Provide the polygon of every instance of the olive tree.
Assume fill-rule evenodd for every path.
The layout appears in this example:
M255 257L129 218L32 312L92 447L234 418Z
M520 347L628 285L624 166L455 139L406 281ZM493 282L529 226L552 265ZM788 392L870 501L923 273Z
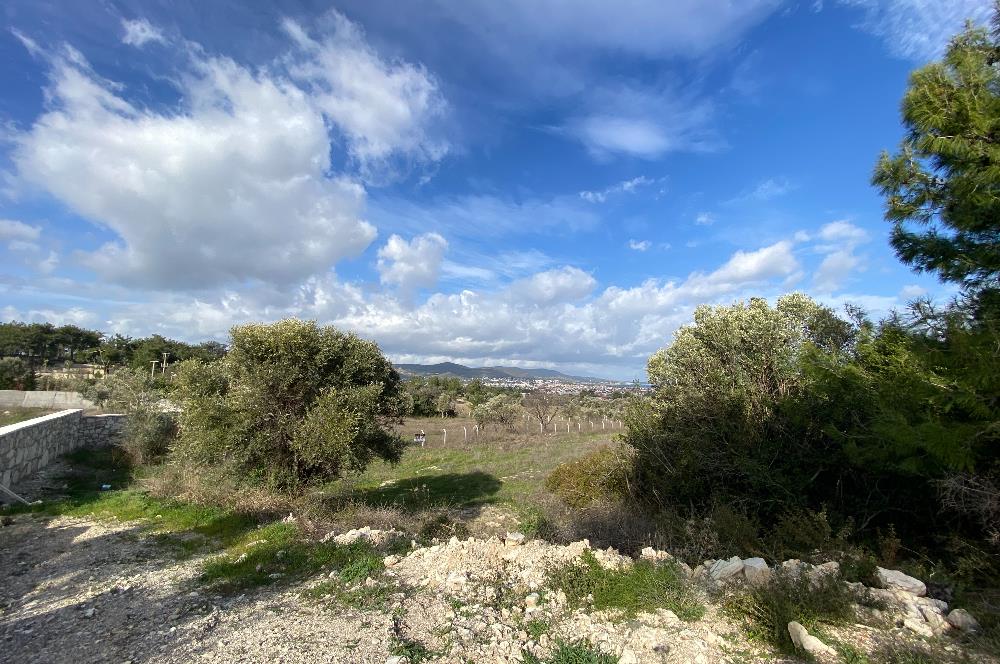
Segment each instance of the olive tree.
M243 480L291 490L305 483L333 480L350 471L361 471L375 458L398 461L404 443L391 427L407 414L407 404L399 375L374 343L317 323L292 319L270 324L243 325L232 328L230 350L223 359L210 363L194 360L180 364L176 394L182 406L181 431L175 454L181 459L194 464L226 466L241 474Z
M698 502L722 489L736 495L782 497L799 490L798 478L808 482L808 477L793 470L790 477L779 470L816 453L812 446L818 440L808 418L792 417L789 411L806 391L809 376L801 370L801 357L809 352L840 353L852 343L853 327L804 295L794 294L781 298L774 307L761 298L724 307L701 306L696 310L693 323L678 330L671 344L654 354L648 362L648 376L655 389L650 398L632 402L626 416L629 427L626 440L638 451L637 464L648 498Z

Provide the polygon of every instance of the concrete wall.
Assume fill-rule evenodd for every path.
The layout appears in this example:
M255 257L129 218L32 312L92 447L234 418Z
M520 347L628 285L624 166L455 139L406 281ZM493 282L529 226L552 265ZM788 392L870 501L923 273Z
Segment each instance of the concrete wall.
M22 407L29 408L62 409L85 409L94 408L95 404L85 399L78 392L58 391L34 391L0 390L0 408Z
M0 483L7 487L35 473L56 459L60 455L80 447L97 447L114 442L121 434L124 423L124 415L84 416L82 409L70 409L0 428Z

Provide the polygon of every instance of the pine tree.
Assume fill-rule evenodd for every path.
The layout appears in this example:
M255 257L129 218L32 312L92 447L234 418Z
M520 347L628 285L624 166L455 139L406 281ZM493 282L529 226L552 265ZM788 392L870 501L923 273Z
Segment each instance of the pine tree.
M942 281L960 284L967 293L982 302L996 301L1000 290L1000 0L995 9L992 31L970 24L952 40L942 61L925 65L913 73L902 104L902 115L907 134L897 155L881 154L872 180L886 198L886 219L893 224L891 243L900 259L920 271L935 273Z

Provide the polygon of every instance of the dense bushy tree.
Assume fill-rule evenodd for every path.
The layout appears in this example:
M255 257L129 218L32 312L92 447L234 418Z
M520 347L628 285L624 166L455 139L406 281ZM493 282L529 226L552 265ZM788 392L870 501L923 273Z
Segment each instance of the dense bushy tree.
M473 416L481 430L488 425L499 429L514 431L524 414L518 398L508 394L497 394L473 409Z
M665 506L734 504L769 525L791 509L829 509L829 516L864 530L894 524L914 538L934 533L932 524L948 522L936 494L939 483L962 472L981 482L997 463L1000 405L1000 349L980 331L971 332L956 319L945 336L912 319L908 327L893 319L875 326L860 318L850 323L800 294L781 298L773 308L761 299L726 307L699 307L694 324L680 329L671 344L650 358L648 372L655 389L650 399L637 401L629 411L627 440L637 451L636 475L639 495ZM961 524L950 523L946 530L961 529Z
M774 308L761 298L727 307L698 307L693 324L679 329L670 345L650 357L647 376L656 389L651 399L635 403L628 413L629 429L628 440L638 451L647 496L668 500L703 502L721 491L748 501L764 497L773 502L801 492L817 469L795 469L820 441L810 427L791 429L781 413L808 385L799 363L804 354L823 347L833 354L842 353L852 339L850 327L831 312L803 295L795 294L780 299ZM776 464L794 469L784 477Z
M179 459L192 463L228 467L248 481L292 489L306 482L335 479L349 471L359 471L375 458L398 461L404 443L390 428L405 415L406 405L399 375L374 344L335 329L297 320L287 320L272 324L245 325L232 328L229 353L219 362L188 361L180 366L175 394L183 407L180 436L175 450Z
M994 300L1000 287L1000 90L1000 23L995 17L993 34L984 29L971 26L953 39L942 61L929 64L913 73L901 108L907 134L897 155L882 154L872 180L886 197L886 218L893 223L891 242L901 260L918 270L933 272L945 281L959 283L979 299Z
M9 357L5 358L0 358L0 389L19 390L33 390L35 386L35 375L33 370L28 363L20 358Z

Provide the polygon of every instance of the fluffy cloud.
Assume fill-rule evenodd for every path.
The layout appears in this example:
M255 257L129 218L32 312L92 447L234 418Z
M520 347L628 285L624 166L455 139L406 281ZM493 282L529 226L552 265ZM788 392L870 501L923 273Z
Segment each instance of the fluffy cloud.
M305 86L317 107L336 124L347 138L350 155L369 172L385 169L389 157L402 154L419 161L440 159L448 150L448 142L432 135L435 125L446 113L447 106L433 77L421 66L405 62L389 62L381 58L367 43L361 28L333 10L319 22L321 33L317 36L310 35L302 25L287 19L283 26L301 51L292 56L289 69L293 78Z
M32 226L16 220L0 219L0 242L23 243L33 243L40 238L41 228L37 226Z
M814 287L821 293L832 293L841 288L854 273L863 270L863 259L854 252L858 246L869 241L869 236L867 232L847 221L842 220L823 225L817 237L822 242L815 247L816 251L826 254L813 276Z
M124 32L122 39L123 43L140 48L150 42L166 43L166 39L161 31L150 23L145 19L126 20L121 21Z
M438 233L429 233L413 238L409 243L398 235L392 235L386 244L378 252L378 262L377 266L382 284L399 287L404 292L411 293L417 289L431 287L437 283L448 242Z
M909 60L926 61L940 57L952 36L963 28L965 21L970 19L982 25L988 25L992 10L992 3L984 0L840 0L841 4L859 8L865 13L861 28L884 40L889 51L895 56Z
M715 216L708 212L701 212L696 217L694 222L698 225L712 225L715 221Z
M590 294L596 285L596 280L589 274L578 268L570 266L566 266L559 269L551 270L535 274L529 278L518 281L511 285L508 292L514 301L545 305L561 302L566 302L578 300Z
M267 70L254 72L229 59L198 55L201 50L191 48L189 68L176 78L184 106L159 112L132 104L119 84L102 79L75 50L67 47L52 62L46 109L29 130L15 137L14 161L22 179L48 191L76 213L111 231L117 237L82 259L107 280L156 288L206 289L252 281L292 285L364 250L375 239L375 228L362 218L367 192L348 174L331 175L331 127L345 137L348 151L365 173L397 154L403 158L438 158L445 148L425 142L421 130L440 101L435 84L422 69L402 62L385 63L366 43L357 28L333 12L331 33L314 39L292 22L285 25L296 47L281 61L295 81Z
M158 313L154 321L148 317L149 303L121 305L104 315L106 329L134 335L154 332L187 339L222 338L231 324L248 320L273 320L290 316L311 318L362 334L377 341L389 355L414 359L445 357L470 363L559 363L570 369L604 375L639 377L647 356L668 342L674 330L688 321L695 306L707 302L727 303L750 295L774 295L790 288L800 269L789 242L780 242L752 251L738 251L711 272L694 272L681 282L650 279L632 287L609 286L595 293L596 279L584 270L570 266L543 270L499 288L433 294L418 305L393 292L371 292L329 274L309 278L289 296L260 287L196 298L177 293L157 296L153 301ZM394 255L408 257L419 240L392 242Z
M628 247L633 250L641 252L645 252L652 246L650 241L646 240L642 240L630 239L628 242Z

